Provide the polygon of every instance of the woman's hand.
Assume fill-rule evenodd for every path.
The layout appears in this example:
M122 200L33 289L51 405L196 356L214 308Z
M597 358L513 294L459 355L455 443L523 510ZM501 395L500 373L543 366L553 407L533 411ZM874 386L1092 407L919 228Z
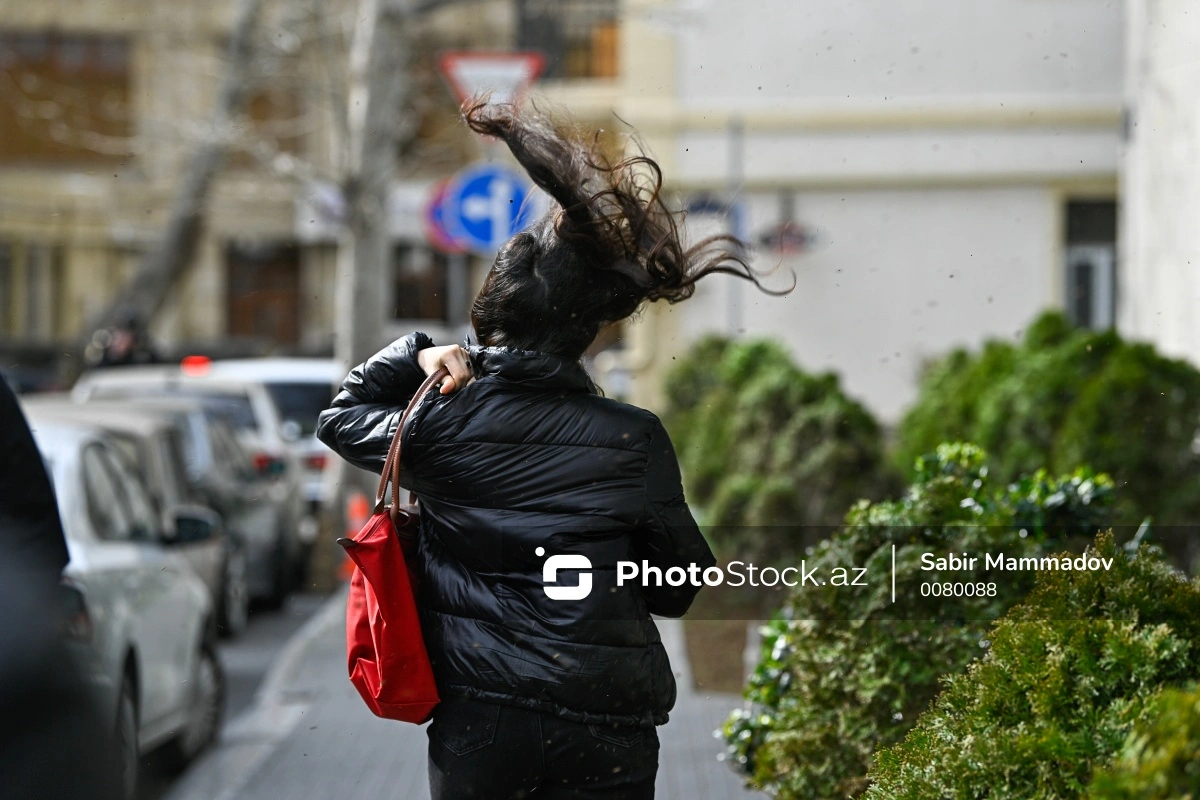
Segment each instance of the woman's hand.
M418 363L428 377L444 366L449 370L449 376L441 384L440 391L443 395L451 393L465 386L473 377L468 354L460 345L449 345L423 349L418 352Z

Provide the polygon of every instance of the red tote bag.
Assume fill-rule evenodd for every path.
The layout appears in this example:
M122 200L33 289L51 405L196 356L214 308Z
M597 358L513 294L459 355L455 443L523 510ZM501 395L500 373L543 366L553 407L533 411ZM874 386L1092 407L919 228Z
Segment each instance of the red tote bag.
M337 539L357 567L352 577L347 608L347 655L350 680L373 713L380 717L419 724L428 720L439 699L421 629L415 597L416 578L412 568L420 513L415 503L402 507L399 502L400 451L404 425L425 394L449 373L444 367L423 383L405 410L392 441L381 477L374 514L354 539ZM388 483L391 487L391 504L386 504Z

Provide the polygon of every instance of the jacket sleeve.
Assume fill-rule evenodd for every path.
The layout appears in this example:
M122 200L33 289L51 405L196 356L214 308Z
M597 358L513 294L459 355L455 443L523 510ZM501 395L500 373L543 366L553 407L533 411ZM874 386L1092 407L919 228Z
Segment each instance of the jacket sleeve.
M319 415L316 436L345 460L358 467L376 473L381 473L391 441L407 403L426 377L417 360L417 352L435 345L425 333L416 332L395 341L350 372L329 408Z
M649 521L646 537L640 542L639 557L660 568L665 573L670 567L680 567L686 570L694 563L701 571L716 564L716 559L693 517L685 501L678 461L672 444L660 421L656 419L652 433L645 479L645 491ZM700 588L689 581L678 587L670 587L664 582L660 588L652 585L642 589L650 613L668 617L681 617L686 613Z

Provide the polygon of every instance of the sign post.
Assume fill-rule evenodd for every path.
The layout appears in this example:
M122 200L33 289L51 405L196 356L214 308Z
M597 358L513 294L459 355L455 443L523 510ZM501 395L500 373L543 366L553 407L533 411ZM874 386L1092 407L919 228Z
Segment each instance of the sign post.
M543 210L544 202L524 174L505 165L486 162L478 162L463 169L452 178L442 201L443 220L446 229L455 241L482 255L492 255L513 235L531 224Z

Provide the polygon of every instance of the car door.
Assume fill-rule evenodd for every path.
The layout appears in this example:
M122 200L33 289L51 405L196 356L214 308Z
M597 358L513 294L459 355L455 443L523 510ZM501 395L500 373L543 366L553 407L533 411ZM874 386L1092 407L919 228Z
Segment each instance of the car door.
M168 517L171 511L182 506L205 505L194 495L186 474L182 431L173 426L161 428L152 438L154 449L154 468L158 471L164 517ZM187 560L215 596L219 592L224 562L224 543L220 535L204 541L174 544L172 548Z
M87 518L95 538L80 545L74 542L82 536L70 524L70 518L65 518L67 534L74 547L86 547L85 565L71 570L72 579L82 588L88 599L93 622L93 644L97 653L109 667L115 689L121 679L127 648L133 646L139 676L145 673L145 654L141 649L141 642L147 638L144 617L135 610L141 605L147 576L137 543L131 541L133 525L126 507L120 500L115 476L104 461L99 443L84 444L79 456L79 476Z
M139 472L124 454L104 447L100 452L101 460L114 477L118 497L125 507L132 524L131 540L136 543L144 573L141 580L142 591L133 610L139 617L138 628L145 633L140 645L144 653L143 731L152 735L158 726L170 727L184 708L199 638L198 610L193 592L195 577L186 561L163 544L160 518Z

